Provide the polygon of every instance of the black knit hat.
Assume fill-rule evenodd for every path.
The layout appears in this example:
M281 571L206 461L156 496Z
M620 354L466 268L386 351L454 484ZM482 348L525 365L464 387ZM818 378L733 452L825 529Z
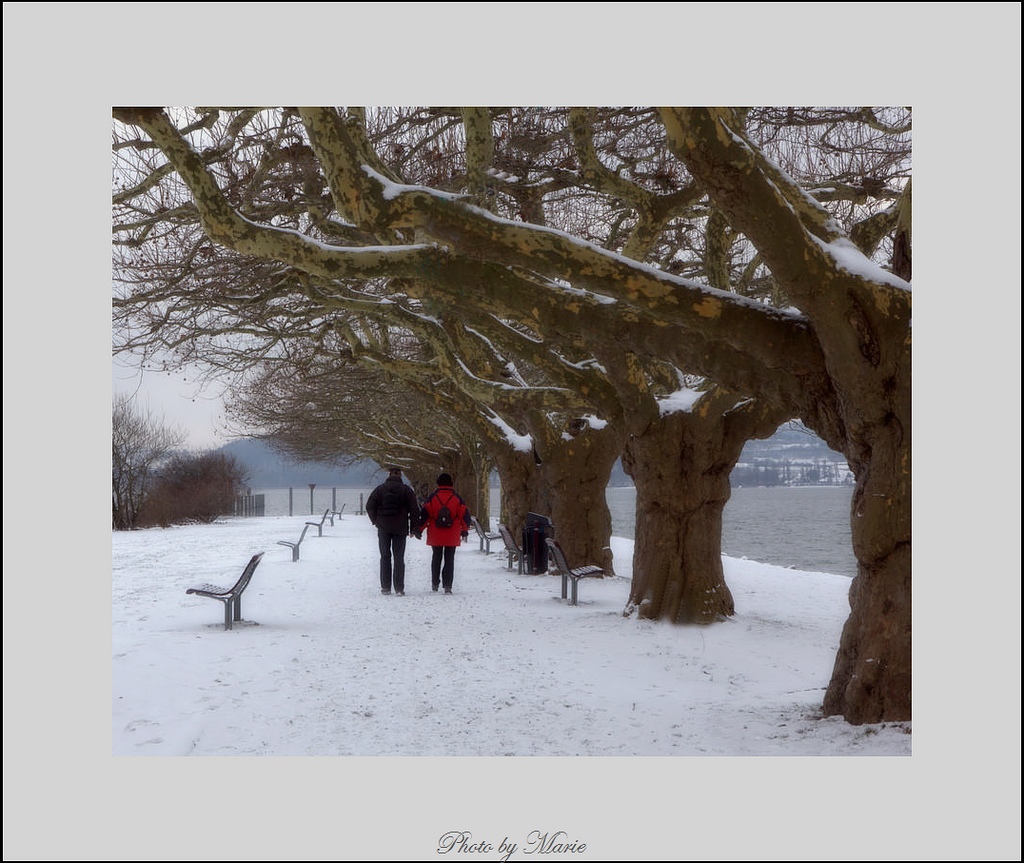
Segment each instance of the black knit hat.
M453 486L453 479L451 475L447 473L441 473L437 478L437 486Z

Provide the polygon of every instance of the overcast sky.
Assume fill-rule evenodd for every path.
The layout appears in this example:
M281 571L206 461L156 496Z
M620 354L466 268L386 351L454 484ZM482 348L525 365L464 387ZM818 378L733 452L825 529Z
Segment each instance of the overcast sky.
M183 373L142 372L115 359L112 363L112 389L114 395L134 395L142 408L148 407L155 419L162 419L169 426L180 429L188 435L187 446L195 451L221 447L230 440L225 430L223 402L221 398L222 388L216 384L200 388L190 376Z

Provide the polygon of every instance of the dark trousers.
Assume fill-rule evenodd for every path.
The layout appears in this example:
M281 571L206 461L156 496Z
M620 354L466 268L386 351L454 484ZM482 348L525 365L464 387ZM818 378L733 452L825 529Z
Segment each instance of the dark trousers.
M432 588L436 588L441 584L446 590L453 587L455 546L432 546L431 572Z
M404 556L407 537L406 533L396 534L378 528L378 534L380 554L380 584L382 590L391 590L393 585L395 592L404 591L404 583L405 569Z

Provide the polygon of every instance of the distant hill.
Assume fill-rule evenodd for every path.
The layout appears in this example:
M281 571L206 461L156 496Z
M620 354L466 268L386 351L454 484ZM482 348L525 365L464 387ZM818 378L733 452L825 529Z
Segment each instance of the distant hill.
M227 444L219 450L233 457L243 467L248 478L247 483L252 489L301 487L313 482L320 486L361 487L374 484L383 478L380 469L375 463L362 461L346 468L330 462L298 462L287 458L263 441L250 439L242 439Z
M793 424L781 427L771 438L760 440L751 440L746 443L739 462L746 463L761 459L800 461L821 460L831 462L845 462L845 457L829 448L822 439L802 426Z
M851 485L854 479L843 455L831 449L818 437L801 426L794 424L779 429L770 439L748 441L730 475L730 483L732 487L753 486Z

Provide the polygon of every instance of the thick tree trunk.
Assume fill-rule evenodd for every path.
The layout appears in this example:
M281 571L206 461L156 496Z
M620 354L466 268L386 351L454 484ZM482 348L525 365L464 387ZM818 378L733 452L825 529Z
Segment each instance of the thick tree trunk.
M636 484L637 492L633 586L625 614L637 611L641 618L665 619L678 623L711 623L734 614L733 598L724 577L721 555L722 513L731 493L729 477L748 439L769 437L788 417L788 411L765 403L739 398L717 388L703 395L690 411L666 414L630 439L622 461Z
M611 575L614 571L610 546L611 518L605 494L613 466L621 447L621 434L610 427L600 430L592 428L581 429L575 436L544 432L538 449L528 452L510 450L496 456L501 485L501 520L518 540L529 512L551 518L555 534L570 560L600 565Z
M859 569L850 590L851 615L846 622L823 706L826 715L840 715L853 724L912 719L912 633L910 340L904 343L902 370L881 388L875 409L888 420L861 450L869 454L860 471L852 504L851 519L853 546ZM900 209L900 226L896 234L892 270L909 281L911 274L910 233L910 187L909 182ZM892 386L893 379L903 386Z
M679 623L709 623L734 614L733 597L725 581L721 558L722 513L730 495L729 476L731 466L723 470L714 438L698 433L700 418L692 414L676 413L663 418L644 434L630 439L622 460L637 487L635 542L632 587L626 614L636 610L641 618L664 619Z
M528 512L548 511L549 507L549 490L543 487L542 478L538 473L534 453L509 449L505 452L496 454L495 459L499 475L501 499L499 510L499 521L508 527L514 537L518 537L523 526Z
M823 708L826 715L839 714L853 724L911 719L912 602L911 597L911 355L909 302L896 311L883 301L872 302L851 291L848 314L856 339L851 346L838 338L825 341L828 366L838 395L836 416L842 418L837 428L826 428L823 437L845 454L857 480L851 510L851 533L859 570L850 589L851 614L845 625ZM830 335L842 332L838 322L825 330Z
M911 636L911 482L909 433L894 425L885 435L874 436L869 461L860 472L852 504L851 521L854 551L858 561L858 573L850 588L851 613L843 629L839 649L823 706L826 715L840 715L853 724L911 720L912 641Z
M621 451L620 432L609 426L599 430L588 428L585 432L546 448L544 460L540 468L548 487L552 489L551 507L549 515L553 523L555 537L566 553L570 565L596 564L604 569L607 575L614 575L613 556L610 545L611 535L611 516L607 503L606 492L614 464Z

